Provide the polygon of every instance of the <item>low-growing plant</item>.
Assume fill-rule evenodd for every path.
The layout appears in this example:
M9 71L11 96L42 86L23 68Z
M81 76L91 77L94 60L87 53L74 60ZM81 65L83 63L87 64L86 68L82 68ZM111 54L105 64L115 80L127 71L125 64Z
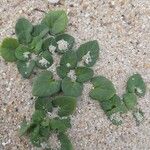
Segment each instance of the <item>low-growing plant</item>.
M138 101L137 100L137 96L144 96L146 91L146 87L142 78L139 74L135 74L129 78L127 83L126 94L124 94L122 100L116 93L116 89L111 81L103 76L95 76L92 67L95 64L99 57L100 46L96 40L87 42L83 44L76 49L75 46L75 38L65 32L68 23L68 19L65 11L58 10L60 11L52 11L46 14L46 15L40 23L33 26L31 22L24 18L20 18L16 23L15 30L17 39L13 38L5 38L2 43L0 48L1 56L7 61L16 63L19 72L23 78L29 78L36 77L33 81L32 92L33 96L35 96L35 109L30 122L23 120L20 130L20 136L26 135L29 137L32 144L37 147L41 147L43 142L48 142L50 135L56 132L61 144L61 150L73 150L73 146L68 137L66 129L71 128L70 116L75 112L78 99L82 94L83 88L85 82L91 82L93 86L89 94L91 98L98 101L101 107L114 125L119 125L123 123L121 115L131 110L138 124L143 120L143 112L137 108ZM59 65L54 65L55 58L56 56L60 57L61 56ZM58 109L58 114L54 117L50 116L54 109ZM59 80L56 80L54 74L54 69L59 77ZM51 149L50 145L45 145L44 149ZM38 74L37 77L33 74L36 70Z

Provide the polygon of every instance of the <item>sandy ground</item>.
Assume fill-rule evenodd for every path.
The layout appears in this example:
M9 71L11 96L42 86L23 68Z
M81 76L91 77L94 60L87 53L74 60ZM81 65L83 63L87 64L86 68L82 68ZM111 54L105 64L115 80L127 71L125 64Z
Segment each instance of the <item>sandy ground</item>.
M60 4L55 6L49 4L44 0L0 0L0 42L4 37L14 35L14 28L16 20L21 16L24 16L28 18L34 23L38 22L44 15L43 11L62 8L67 11L70 19L69 23L68 32L75 37L77 45L89 40L97 39L99 41L101 48L101 53L100 58L96 65L93 68L96 75L104 75L113 81L120 96L125 92L126 79L135 72L139 72L144 79L148 87L147 93L145 97L139 100L139 105L145 114L145 120L141 125L137 127L130 113L124 116L124 125L117 127L111 124L97 103L88 97L88 94L90 87L88 83L84 89L83 95L79 101L76 112L72 117L72 129L70 129L69 134L74 146L75 150L150 150L150 0L79 0L66 0L66 3L62 0ZM33 111L34 104L31 93L31 80L23 80L17 70L15 64L9 64L0 59L0 150L31 150L35 149L29 144L28 139L18 137L18 130L20 123L25 115L29 119Z

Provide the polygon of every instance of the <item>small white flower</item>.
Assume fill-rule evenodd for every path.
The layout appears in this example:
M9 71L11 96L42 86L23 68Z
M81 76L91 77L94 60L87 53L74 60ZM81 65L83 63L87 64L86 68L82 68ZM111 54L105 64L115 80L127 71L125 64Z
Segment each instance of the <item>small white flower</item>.
M41 61L40 59L39 62L43 67L44 65L46 68L49 63L46 59L42 57Z
M61 40L60 40L57 42L59 50L64 51L68 49L68 44L69 46L68 42L63 39Z
M53 55L55 53L56 47L52 45L49 46L49 50Z
M68 68L72 66L70 65L72 64L68 63L66 65Z
M92 61L90 53L90 51L88 51L88 53L82 57L82 60L87 64L88 64Z
M28 59L29 57L30 52L24 52L23 55L23 57Z
M137 92L141 94L142 94L142 90L140 88L136 88Z
M74 70L70 70L70 71L67 75L68 77L72 79L72 81L76 81L76 77L77 78Z
M31 55L31 59L36 61L37 59L37 54L36 56L33 52Z

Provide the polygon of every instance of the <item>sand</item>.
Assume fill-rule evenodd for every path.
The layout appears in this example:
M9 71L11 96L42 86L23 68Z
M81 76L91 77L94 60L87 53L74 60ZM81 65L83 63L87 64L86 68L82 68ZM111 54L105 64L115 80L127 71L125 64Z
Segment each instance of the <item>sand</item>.
M83 96L79 99L76 112L72 117L72 127L68 132L74 146L75 150L150 150L150 1L148 0L84 0L67 0L66 1L61 0L59 4L55 5L48 4L45 0L0 0L0 42L7 36L14 36L14 28L16 20L21 16L24 16L30 19L33 23L37 23L44 15L43 11L46 11L56 9L64 9L68 12L69 18L69 23L68 32L75 37L77 45L78 46L85 41L97 39L101 48L100 58L93 68L96 75L103 75L112 80L116 87L117 93L121 96L125 91L126 82L128 77L138 71L144 79L147 85L147 92L144 98L139 99L139 106L145 114L145 119L140 126L136 126L135 122L130 112L124 116L124 124L118 127L111 124L96 101L89 98L88 93L90 89L90 83L86 84L83 92ZM32 80L23 80L17 70L15 64L7 63L0 57L0 150L35 150L26 138L18 138L18 130L20 123L25 116L29 120L33 111L34 101L31 92L31 86Z

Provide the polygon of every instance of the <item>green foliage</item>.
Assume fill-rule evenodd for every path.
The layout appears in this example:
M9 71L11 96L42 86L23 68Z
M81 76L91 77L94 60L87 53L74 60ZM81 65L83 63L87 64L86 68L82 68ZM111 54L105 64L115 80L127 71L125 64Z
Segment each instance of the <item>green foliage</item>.
M76 52L72 51L69 51L65 52L61 58L60 63L60 65L66 67L70 69L74 69L77 65L77 57Z
M81 83L71 81L71 79L67 77L63 79L62 82L62 87L61 87L64 94L64 95L68 96L77 97L81 96L83 88L83 84Z
M96 62L99 56L99 48L100 50L98 42L95 40L94 41L90 41L81 45L78 49L77 52L77 57L79 61L83 60L84 64L85 66L89 67L93 66ZM87 61L84 60L83 59L84 56L86 55L89 54L90 56L91 57L87 58Z
M135 94L133 93L127 93L123 95L123 100L128 110L133 110L137 105L137 99Z
M65 119L55 118L53 119L51 119L50 122L50 126L51 130L58 132L66 132L68 128L71 128L70 119L70 118Z
M83 83L88 81L92 78L94 73L93 70L87 67L77 67L75 70L77 78L77 82L79 82Z
M18 60L25 61L29 59L30 50L29 47L22 45L18 45L20 46L16 49L15 54L15 55Z
M57 69L57 73L59 77L63 79L63 78L67 77L67 75L69 72L69 68L68 68L64 66L58 66Z
M73 114L76 108L77 102L76 98L68 96L58 96L56 97L55 97L53 101L53 105L56 107L59 107L58 115L62 117L63 116L67 116Z
M53 58L50 52L48 51L44 51L42 52L41 52L36 62L37 66L42 69L45 69L51 66L53 62ZM43 61L46 61L44 64Z
M1 55L6 61L11 62L16 61L15 52L16 49L19 45L18 41L16 39L12 38L5 38L2 43L0 48L1 54Z
M35 102L35 109L38 110L46 112L51 112L52 110L52 100L50 98L46 97L38 97Z
M33 84L32 94L35 96L41 97L50 96L59 92L60 90L60 81L56 81L52 79L52 73L48 71L45 71L43 72L39 75L38 76L34 81Z
M75 41L74 37L70 36L72 35L66 34L61 34L57 36L56 36L57 50L59 53L63 53L67 51L72 49L73 46ZM63 41L67 42L68 46L67 45L67 49L64 49L58 46L60 45L58 44L61 40L63 43Z
M59 141L60 139L61 146L61 150L73 150L73 146L67 135L63 133L60 133L58 136Z
M48 37L50 38L46 38L43 42L42 46L42 50L45 50L43 51L48 50L49 50L49 46L51 45L56 47L57 46L54 38L52 37Z
M29 78L31 75L35 66L35 61L31 60L32 61L17 61L17 67L19 72L22 76L24 78Z
M106 78L102 76L96 76L98 77L94 77L91 81L93 85L94 89L92 89L90 93L90 97L101 102L102 101L108 100L112 98L116 92L116 91L112 82Z
M146 86L140 74L138 74L138 73L133 75L128 79L127 84L127 91L131 92L129 93L134 93L138 96L141 97L145 95L146 90Z
M62 10L57 10L59 11L50 11L50 12L46 14L45 19L44 17L43 21L49 28L51 34L55 34L62 33L64 32L67 26L68 22L68 20L66 12Z

